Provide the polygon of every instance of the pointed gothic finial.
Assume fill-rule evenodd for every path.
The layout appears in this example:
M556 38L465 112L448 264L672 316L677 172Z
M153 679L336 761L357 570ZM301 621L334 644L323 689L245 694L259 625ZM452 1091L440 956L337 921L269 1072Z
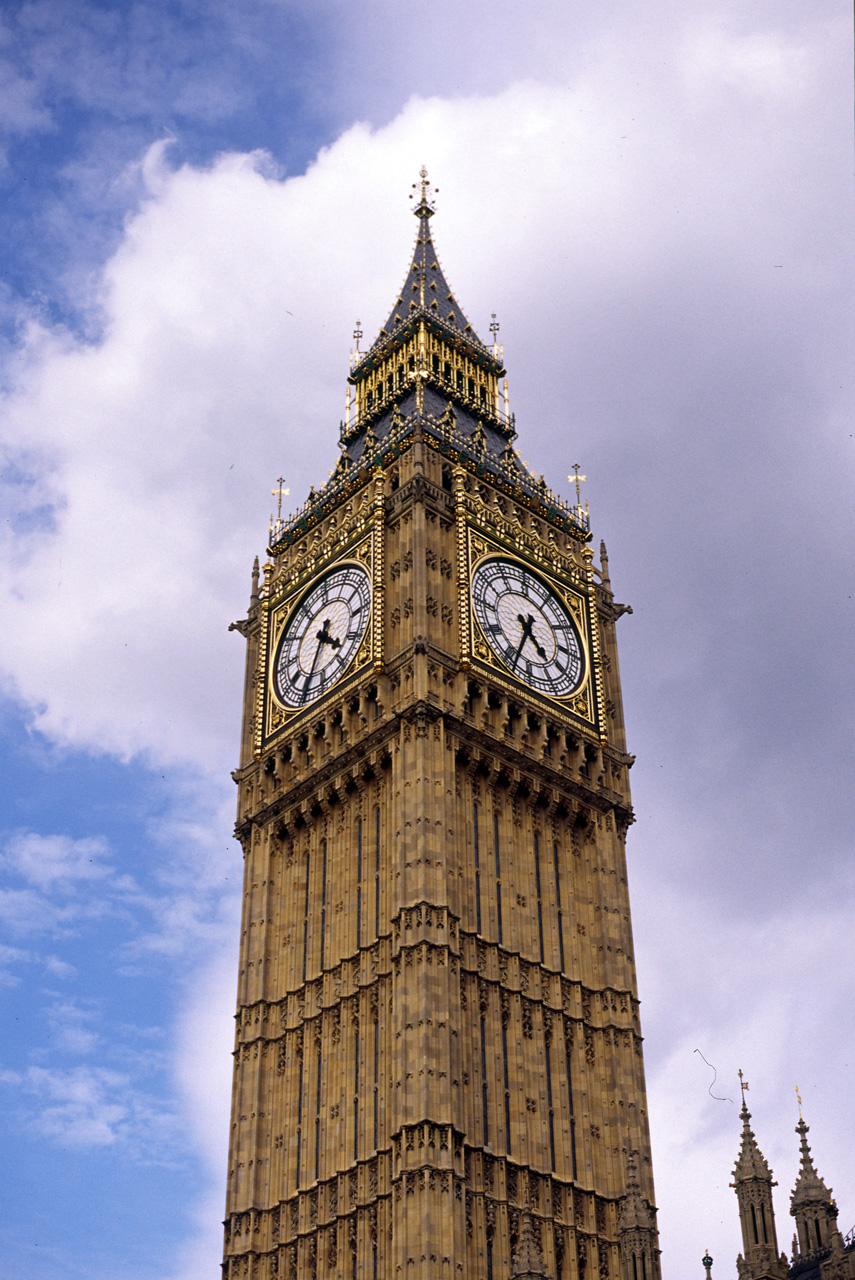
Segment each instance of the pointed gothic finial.
M290 488L284 486L284 476L280 475L277 482L277 488L272 490L272 496L277 497L278 501L277 519L276 522L277 526L281 524L282 518L282 497L290 494Z
M513 1256L511 1272L512 1280L539 1280L548 1276L535 1238L527 1194L523 1210L520 1233L516 1249Z
M705 1280L711 1280L711 1270L713 1263L713 1259L710 1255L708 1250L707 1250L703 1259L702 1260L702 1264L705 1269Z
M739 1153L733 1172L732 1186L737 1196L743 1240L743 1251L737 1259L738 1280L786 1280L787 1271L786 1260L778 1255L775 1219L772 1190L776 1184L769 1166L760 1150L750 1124L750 1117L745 1100L748 1084L740 1069L739 1074L743 1100L740 1114L743 1124Z
M638 1280L645 1275L651 1280L659 1274L655 1219L656 1209L642 1193L639 1177L637 1160L638 1152L633 1149L627 1152L625 1190L619 1201L618 1230L622 1259L621 1269L623 1280Z
M578 508L581 504L581 497L580 484L586 480L586 475L580 473L580 464L576 462L572 464L574 475L568 475L568 480L575 483L577 503Z
M498 355L498 335L500 327L496 317L496 313L492 313L489 330L493 337L492 349L494 356Z
M830 1245L837 1235L837 1208L832 1193L816 1170L807 1137L809 1129L802 1116L800 1107L800 1119L794 1130L800 1137L800 1168L791 1198L790 1213L796 1220L799 1246L802 1254L807 1254Z
M745 1093L748 1089L748 1082L744 1079L742 1071L738 1070L742 1092L742 1106L739 1114L743 1124L739 1154L733 1173L734 1181L731 1185L735 1186L749 1179L758 1178L774 1185L771 1181L772 1174L766 1161L759 1148L753 1131L750 1126L751 1114L748 1110L745 1099Z
M432 217L435 211L433 197L438 194L439 188L433 188L431 192L431 186L426 167L422 165L419 172L419 182L412 184L413 192L418 192L420 187L420 197L414 209L414 214L419 217ZM415 198L411 192L410 199Z
M601 539L600 546L601 580L604 585L610 585L609 568L608 556L605 542Z
M810 1145L807 1140L807 1135L810 1131L801 1114L800 1108L800 1118L795 1130L800 1139L800 1169L793 1195L793 1202L798 1198L804 1198L808 1195L817 1196L821 1199L830 1201L831 1193L826 1187L823 1179L819 1176L814 1164Z
M260 569L258 555L254 559L252 571L252 579L251 598L250 602L251 606L257 602L259 598L259 587Z
M797 1099L799 1115L800 1122L803 1118L802 1113L802 1101L797 1084L795 1087L795 1091Z

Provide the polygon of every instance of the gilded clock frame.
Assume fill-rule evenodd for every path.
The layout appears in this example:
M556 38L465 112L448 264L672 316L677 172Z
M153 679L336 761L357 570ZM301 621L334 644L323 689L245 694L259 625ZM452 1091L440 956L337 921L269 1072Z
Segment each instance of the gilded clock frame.
M520 693L553 712L558 711L604 740L605 706L598 627L596 619L595 588L590 568L574 573L580 581L574 583L569 576L532 558L521 556L503 540L493 537L480 526L466 520L461 547L464 572L461 583L465 596L465 623L461 646L465 667L480 671L516 695ZM482 565L496 559L513 562L540 579L555 593L568 612L577 630L581 646L584 674L581 684L569 695L559 698L540 692L514 675L494 652L479 623L472 603L471 588L474 573Z
M257 755L281 734L301 720L317 714L319 706L334 697L365 673L366 669L378 670L382 660L382 621L383 599L382 562L383 555L382 540L375 527L349 546L321 559L303 580L277 592L275 582L262 604L265 614L262 624L258 671L255 747ZM305 706L297 708L288 707L280 700L275 687L275 659L282 635L295 609L318 582L332 571L348 566L359 567L368 574L371 594L368 624L356 654L342 676L330 689Z

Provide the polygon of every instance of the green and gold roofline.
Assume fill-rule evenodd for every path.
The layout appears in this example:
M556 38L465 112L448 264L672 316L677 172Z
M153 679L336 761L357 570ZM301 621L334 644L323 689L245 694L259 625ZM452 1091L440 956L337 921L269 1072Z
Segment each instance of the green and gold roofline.
M509 442L500 456L488 452L485 441L486 432L470 435L460 430L454 408L450 405L440 417L420 410L406 416L395 411L389 432L377 439L369 428L359 460L353 464L344 452L332 476L320 490L311 490L307 501L287 518L277 520L272 525L268 550L275 558L317 525L341 503L363 489L372 476L392 467L417 437L428 447L434 449L452 466L460 466L467 472L486 481L512 501L581 543L591 541L588 513L582 505L567 503L550 489L543 478L531 475Z
M418 382L433 389L448 402L487 422L508 441L516 436L513 419L509 414L500 381L506 372L501 362L460 335L449 331L440 319L425 316L422 309L406 321L394 336L374 346L354 370L348 381L354 392L349 414L342 433L342 442L348 444L356 440L369 424L375 423L394 405L400 403Z

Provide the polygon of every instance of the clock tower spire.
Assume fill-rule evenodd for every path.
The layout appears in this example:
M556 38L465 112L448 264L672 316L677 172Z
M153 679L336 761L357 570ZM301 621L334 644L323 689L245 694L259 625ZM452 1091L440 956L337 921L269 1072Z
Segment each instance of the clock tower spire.
M224 1280L396 1280L508 1280L512 1275L611 1280L659 1280L654 1200L624 841L632 819L614 627L626 607L615 603L606 571L595 574L586 512L554 495L516 456L498 350L482 344L446 281L432 240L430 188L424 171L416 190L417 241L403 288L376 339L349 370L352 416L342 429L340 461L327 484L273 527L262 577L240 629L248 643L237 827L245 868L224 1262Z

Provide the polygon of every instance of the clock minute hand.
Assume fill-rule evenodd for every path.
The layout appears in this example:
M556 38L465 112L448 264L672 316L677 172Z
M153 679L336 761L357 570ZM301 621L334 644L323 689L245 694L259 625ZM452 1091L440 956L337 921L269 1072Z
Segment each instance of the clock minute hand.
M314 674L323 644L328 644L334 648L340 647L341 641L330 636L328 629L330 620L326 619L323 623L321 628L316 635L318 642L312 664L307 675L304 688L307 689L310 684Z
M522 635L516 652L513 659L513 665L515 667L520 656L526 640L531 638L531 629L533 622L531 615L526 619L523 618L522 614L518 614L518 619L522 628Z
M518 619L522 628L522 635L518 649L514 659L514 665L516 664L526 640L530 640L541 659L545 661L547 656L545 651L534 636L533 629L534 619L532 615L529 615L524 619L522 615L518 613Z

